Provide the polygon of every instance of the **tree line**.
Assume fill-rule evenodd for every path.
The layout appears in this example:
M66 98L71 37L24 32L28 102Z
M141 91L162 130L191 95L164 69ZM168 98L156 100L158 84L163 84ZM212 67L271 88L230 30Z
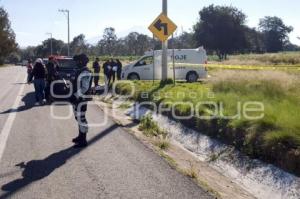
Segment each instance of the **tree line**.
M294 28L283 23L283 20L275 16L268 16L261 19L257 28L251 28L246 25L247 15L240 10L232 6L220 6L210 5L202 9L199 13L199 17L198 21L190 32L185 32L169 40L169 47L182 49L185 48L196 48L203 45L209 54L214 54L218 55L220 59L226 59L228 54L253 53L258 53L300 50L300 47L290 43L288 35ZM160 49L161 45L159 41L148 36L137 32L131 32L125 37L117 38L116 31L113 27L109 27L104 30L101 40L95 45L88 44L86 40L85 35L81 34L75 37L70 44L70 49L71 55L81 53L85 53L91 56L137 56L142 55L145 51L153 49ZM17 48L13 31L10 27L10 23L8 19L7 14L3 8L0 8L0 64L6 60L13 62L25 59L33 59L37 57L47 57L50 53L51 39L47 39L37 46L30 46L24 49ZM53 38L52 41L53 52L57 55L67 55L67 44L60 40Z

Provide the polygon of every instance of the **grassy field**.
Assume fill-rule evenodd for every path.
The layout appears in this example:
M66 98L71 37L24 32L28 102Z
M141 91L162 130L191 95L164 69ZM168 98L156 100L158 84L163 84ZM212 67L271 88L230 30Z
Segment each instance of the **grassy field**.
M220 61L219 60L217 56L209 56L209 64L219 66L241 66L241 68L247 68L251 67L255 68L260 67L274 67L277 69L283 69L287 67L290 68L295 67L300 68L300 52L283 52L281 53L276 53L256 54L234 55L229 55L229 56L228 60Z
M251 70L278 70L293 71L300 72L300 52L284 52L280 53L276 53L256 54L231 55L228 56L228 60L223 61L219 61L218 56L208 56L208 68L212 70L216 69ZM140 56L121 56L115 58L119 58L121 62L125 65L133 61L137 60ZM99 56L101 63L102 63L110 58L109 56ZM94 56L90 56L91 64L95 60Z
M234 146L244 153L254 158L258 158L276 165L299 176L300 174L300 76L284 72L274 71L227 71L215 71L211 73L211 77L207 82L190 84L184 83L179 83L175 86L171 85L163 85L157 82L153 85L152 82L135 82L135 91L132 100L141 101L151 101L158 104L163 103L167 108L178 102L189 102L196 106L199 102L208 101L215 102L221 111L217 112L217 117L207 120L199 117L204 116L210 116L216 108L207 104L197 107L199 115L187 120L179 120L184 124L217 139ZM251 101L260 102L264 105L264 118L253 120L243 116L239 117L226 118L223 116L234 116L238 113L239 107L239 103L244 104ZM174 107L176 115L185 116L189 116L192 110L189 105L176 105ZM131 92L130 86L126 83L118 85L118 92L121 94L127 94ZM170 112L165 112L165 114L171 117ZM148 96L144 94L147 92Z

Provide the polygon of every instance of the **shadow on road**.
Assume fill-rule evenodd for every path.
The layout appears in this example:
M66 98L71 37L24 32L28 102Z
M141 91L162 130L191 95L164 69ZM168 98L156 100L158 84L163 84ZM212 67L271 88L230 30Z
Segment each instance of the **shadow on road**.
M24 105L21 106L16 109L9 109L3 112L0 112L0 115L12 113L17 112L22 112L30 109L34 107L36 105L34 105L36 100L35 99L35 93L33 92L29 92L31 93L27 93L22 99L22 102L24 102Z
M33 160L27 163L21 163L15 166L24 169L22 173L22 178L17 179L2 186L1 189L7 193L0 195L0 199L9 198L29 185L34 182L38 181L48 176L57 169L61 167L70 159L84 150L73 149L72 147L66 149L59 152L53 154L41 160ZM119 127L117 124L113 124L113 125L106 129L96 136L92 138L89 142L89 146L95 143Z

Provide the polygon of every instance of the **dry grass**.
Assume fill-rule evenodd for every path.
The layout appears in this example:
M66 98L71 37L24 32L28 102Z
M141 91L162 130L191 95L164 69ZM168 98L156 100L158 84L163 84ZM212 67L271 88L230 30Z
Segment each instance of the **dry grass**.
M207 81L213 84L217 84L223 82L231 82L235 83L246 82L270 82L277 86L279 86L283 89L285 90L289 90L299 86L300 82L300 76L296 74L293 74L281 71L247 71L227 70L222 70L218 71L214 71L211 75L211 78Z
M153 143L162 150L166 151L167 150L170 148L170 144L169 140L162 138L161 138L157 140Z
M220 62L218 60L215 56L210 57L210 62L215 63L220 63L230 65L241 65L262 66L268 65L277 66L281 65L285 66L287 65L289 66L296 65L300 65L300 52L284 52L280 53L276 53L256 54L234 55L230 55L228 60L227 60Z

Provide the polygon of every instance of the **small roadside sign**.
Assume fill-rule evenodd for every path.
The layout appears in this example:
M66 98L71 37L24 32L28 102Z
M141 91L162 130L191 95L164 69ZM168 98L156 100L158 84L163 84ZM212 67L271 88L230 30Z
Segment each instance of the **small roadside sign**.
M157 38L163 42L164 42L174 33L177 28L176 24L170 19L165 15L163 13L159 15L155 20L149 27L149 29Z

